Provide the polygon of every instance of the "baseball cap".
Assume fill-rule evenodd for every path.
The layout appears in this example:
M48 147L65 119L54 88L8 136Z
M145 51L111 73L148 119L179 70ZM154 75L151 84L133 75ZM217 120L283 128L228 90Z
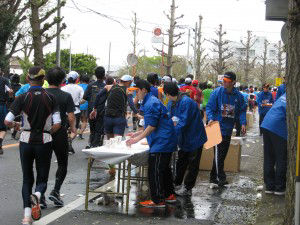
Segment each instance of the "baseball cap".
M176 78L172 78L172 82L174 83L178 83L177 82Z
M46 73L44 72L46 71L39 67L33 67L29 69L29 72L28 77L33 80L41 76L45 76Z
M189 77L188 76L185 80L185 83L192 83L192 79Z
M124 75L121 77L121 81L125 82L132 81L133 81L133 77L129 75Z
M79 75L76 71L70 71L67 76L67 79L72 78L74 80L78 80L76 79L80 76Z
M236 76L235 73L231 72L228 72L224 74L224 76L223 80L229 82L235 81L236 80Z
M171 78L169 76L165 76L161 79L165 82L172 82Z
M192 85L198 85L199 84L198 80L193 80L192 83Z

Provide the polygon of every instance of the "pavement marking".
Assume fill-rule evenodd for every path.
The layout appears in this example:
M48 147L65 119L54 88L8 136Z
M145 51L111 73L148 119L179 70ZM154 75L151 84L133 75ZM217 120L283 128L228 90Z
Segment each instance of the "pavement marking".
M65 206L51 213L46 216L41 218L40 220L33 223L33 225L46 225L52 222L80 206L85 203L85 196L83 196L77 199ZM109 187L114 186L115 180L113 180L108 183L96 189L95 191L104 191ZM101 194L97 193L89 193L89 200L96 197L97 196Z
M14 143L16 144L10 144L2 146L3 149L14 147L20 146L19 145L19 143Z

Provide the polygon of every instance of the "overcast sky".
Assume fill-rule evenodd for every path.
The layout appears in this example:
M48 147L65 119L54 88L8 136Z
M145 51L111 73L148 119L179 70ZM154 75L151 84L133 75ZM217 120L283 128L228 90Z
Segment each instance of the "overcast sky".
M136 12L139 21L138 26L139 30L137 39L139 43L137 51L144 49L146 50L146 55L151 56L156 54L152 47L151 38L153 36L152 32L155 27L160 27L166 31L169 22L165 16L164 11L169 13L171 0L68 0L66 6L61 10L68 28L64 32L65 38L62 42L62 48L68 48L72 42L72 53L89 53L95 55L98 59L97 61L99 65L107 66L108 62L109 41L112 45L111 58L111 64L121 66L125 65L127 55L133 51L131 42L133 38L130 28L132 22L133 12ZM238 41L246 35L247 30L251 30L255 36L265 36L271 42L277 42L280 38L280 33L283 22L265 21L265 0L175 0L178 7L176 14L179 15L184 14L184 18L179 21L179 25L186 25L190 27L194 27L199 15L203 15L203 34L206 39L214 38L214 32L219 24L223 24L224 30L227 31L227 39L234 41ZM175 49L174 54L183 55L187 55L188 29L184 29L185 33L182 38L185 44ZM107 15L118 22L105 18L95 13L89 12L89 9ZM55 50L55 41L45 49L45 53Z

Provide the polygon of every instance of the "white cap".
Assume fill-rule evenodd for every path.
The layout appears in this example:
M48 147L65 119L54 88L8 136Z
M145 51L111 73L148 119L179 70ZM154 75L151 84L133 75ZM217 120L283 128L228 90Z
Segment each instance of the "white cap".
M171 78L169 76L165 76L161 79L165 82L172 82Z
M172 78L172 82L174 83L178 83L177 82L176 78Z
M76 80L79 76L79 75L76 71L72 71L67 75L67 79L72 78L74 80Z
M185 79L185 83L192 83L192 79L188 77Z
M129 75L124 75L121 77L121 81L127 82L128 81L133 81L133 77Z

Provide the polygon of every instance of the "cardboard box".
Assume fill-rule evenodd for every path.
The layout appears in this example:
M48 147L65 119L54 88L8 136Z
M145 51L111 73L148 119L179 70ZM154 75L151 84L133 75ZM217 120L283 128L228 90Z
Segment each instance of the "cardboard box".
M241 141L242 139L238 137L233 137L235 138L232 138L230 146L224 163L224 171L227 172L239 172L240 170L241 156ZM200 164L200 170L206 170L210 171L212 168L212 164L214 156L214 149L212 148L207 150L203 148Z
M247 112L246 116L247 124L247 130L252 127L253 127L254 117L252 112Z

